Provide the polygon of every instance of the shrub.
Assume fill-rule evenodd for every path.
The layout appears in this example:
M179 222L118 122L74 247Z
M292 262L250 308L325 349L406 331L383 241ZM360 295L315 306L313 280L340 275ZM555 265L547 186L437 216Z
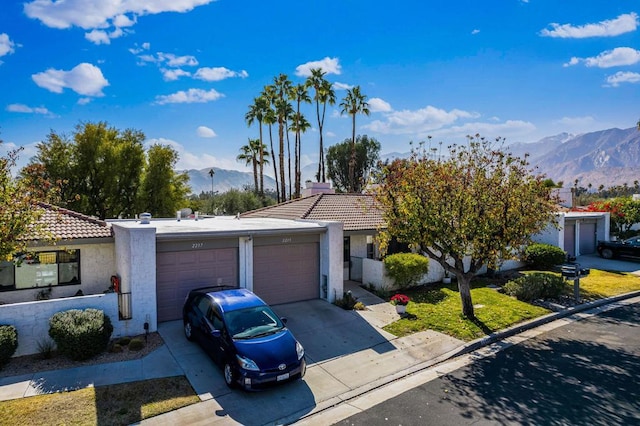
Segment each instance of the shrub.
M50 325L49 334L56 344L60 353L74 360L84 360L92 357L106 350L113 328L109 317L101 310L91 308L83 310L73 309L57 313L50 318Z
M42 339L38 340L37 345L38 351L42 359L48 359L52 358L55 350L55 343L48 337L43 337Z
M11 358L15 352L18 346L18 335L17 331L15 327L11 325L0 325L0 368L6 364Z
M549 272L536 272L524 276L511 281L507 282L503 288L504 292L509 295L514 296L519 300L529 302L536 299L556 298L562 294L566 287L564 279L560 276Z
M117 343L122 346L128 346L131 340L131 338L127 336L126 336L118 339Z
M402 288L406 288L417 284L424 274L428 273L429 261L427 257L414 253L395 253L384 258L384 265L386 270L386 274L393 280L397 287Z
M129 342L128 348L132 351L138 351L143 349L145 345L144 341L142 339L138 338L134 338Z
M355 310L366 310L366 306L361 302L356 302L353 308Z
M351 291L348 291L343 293L343 297L334 301L334 304L346 310L353 310L357 302L357 299L353 296Z
M554 266L564 263L566 260L566 253L558 247L547 244L536 243L530 245L525 249L523 261L535 268L544 269L550 269Z

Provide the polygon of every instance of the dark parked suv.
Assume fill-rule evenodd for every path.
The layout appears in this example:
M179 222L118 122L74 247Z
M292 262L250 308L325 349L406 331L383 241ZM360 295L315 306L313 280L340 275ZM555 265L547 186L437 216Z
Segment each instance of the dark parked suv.
M278 317L268 305L257 296L247 289L222 289L218 286L191 290L187 297L183 309L184 332L187 339L197 341L202 347L223 369L225 382L231 387L238 385L247 390L254 390L270 385L303 377L306 370L303 347L293 336L284 324L285 320Z

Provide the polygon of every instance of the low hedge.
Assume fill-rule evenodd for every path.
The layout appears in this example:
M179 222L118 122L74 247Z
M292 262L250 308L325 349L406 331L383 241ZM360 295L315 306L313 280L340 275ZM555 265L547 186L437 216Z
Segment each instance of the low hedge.
M113 327L109 317L101 310L89 308L84 310L74 309L60 312L53 315L50 319L50 324L49 335L55 341L59 352L68 357L74 360L83 360L88 359L106 350L113 330Z
M17 331L15 327L11 325L0 325L0 368L6 364L11 358L15 352L18 346L18 335Z
M545 269L545 270L553 268L555 265L559 265L566 262L566 253L558 247L552 245L540 243L536 243L528 246L525 250L524 255L522 260L531 266L538 269Z
M399 288L406 288L417 284L423 275L427 274L429 270L429 259L425 256L415 253L395 253L384 258L384 264L387 275L394 280L395 285Z
M549 272L534 272L508 282L504 285L503 290L506 294L513 296L522 301L529 302L538 299L557 298L565 291L566 287L564 279L559 275Z

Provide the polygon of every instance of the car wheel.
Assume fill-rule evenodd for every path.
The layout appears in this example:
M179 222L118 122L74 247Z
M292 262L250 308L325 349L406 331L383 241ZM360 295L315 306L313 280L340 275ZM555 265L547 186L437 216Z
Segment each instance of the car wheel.
M601 256L605 259L612 259L613 257L613 252L611 249L607 248L606 248L601 251Z
M185 336L189 341L193 341L194 337L193 336L193 329L191 324L189 320L185 320L184 323L184 332Z
M226 361L223 368L224 378L226 383L228 387L233 388L236 386L235 375L234 371L230 364Z

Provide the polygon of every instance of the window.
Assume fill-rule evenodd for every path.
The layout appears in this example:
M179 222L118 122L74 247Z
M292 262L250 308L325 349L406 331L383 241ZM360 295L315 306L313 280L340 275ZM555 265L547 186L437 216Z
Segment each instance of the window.
M80 284L80 250L66 250L64 251L47 251L30 253L21 255L13 262L0 262L0 291L6 291L62 285L75 285Z

